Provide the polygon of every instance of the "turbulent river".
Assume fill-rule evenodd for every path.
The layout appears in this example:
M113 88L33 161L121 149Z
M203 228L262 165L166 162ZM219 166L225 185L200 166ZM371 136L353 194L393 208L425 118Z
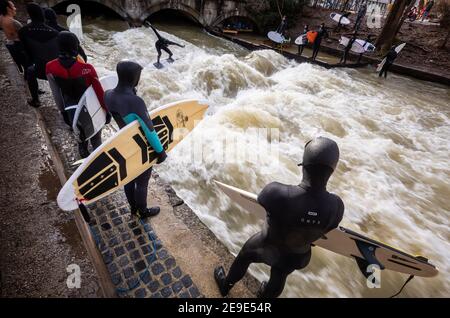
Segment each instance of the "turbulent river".
M155 36L151 30L144 28L128 29L120 22L93 20L85 26L84 45L92 63L101 76L113 73L117 62L123 59L135 60L144 67L138 93L146 102L150 110L167 103L188 98L207 100L210 106L207 117L187 139L169 154L170 159L156 169L162 178L171 184L180 196L229 249L235 255L249 237L260 230L263 221L231 203L213 183L214 179L257 193L269 182L276 181L297 185L301 179L301 169L296 165L301 159L305 142L318 135L330 137L338 142L341 150L341 160L328 188L343 198L346 208L342 225L412 253L427 256L441 271L436 278L417 278L409 284L402 295L408 297L450 297L450 233L449 229L450 191L450 112L449 108L450 90L441 86L391 74L385 82L369 69L357 70L343 69L329 70L316 66L292 62L273 51L250 52L234 44L207 34L197 28L188 26L158 25L169 39L185 44L186 48L172 47L176 62L163 70L156 70L153 65L156 59ZM401 286L408 276L386 271L382 272L380 289L368 289L355 261L315 247L310 266L290 276L282 297L384 297L393 295ZM268 266L252 264L251 271L260 281L268 277ZM191 155L194 147L197 155Z

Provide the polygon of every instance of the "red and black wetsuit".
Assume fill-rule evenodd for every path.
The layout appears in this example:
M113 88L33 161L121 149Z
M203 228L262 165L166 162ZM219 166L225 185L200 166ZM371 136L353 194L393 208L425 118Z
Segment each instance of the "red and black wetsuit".
M52 75L61 92L64 105L60 106L65 120L68 125L72 126L75 111L79 101L88 87L92 85L101 106L108 112L104 102L104 91L100 82L96 71L92 65L82 62L77 58L63 56L51 61L46 66L46 75ZM101 145L101 130L95 136L90 139L94 149ZM87 141L80 143L80 153L84 158L87 153ZM80 139L84 140L83 135ZM84 132L80 131L81 135Z

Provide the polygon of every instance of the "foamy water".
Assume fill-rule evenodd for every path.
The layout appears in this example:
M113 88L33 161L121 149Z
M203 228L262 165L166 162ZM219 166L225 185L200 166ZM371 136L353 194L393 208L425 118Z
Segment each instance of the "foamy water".
M441 86L392 75L385 82L369 70L328 70L315 66L290 62L273 51L249 52L222 40L210 38L212 44L199 45L209 37L204 34L192 34L192 45L186 32L181 38L165 34L170 39L186 45L185 49L171 46L176 62L163 70L156 70L152 64L156 61L155 37L152 31L144 28L133 29L122 32L109 32L97 27L86 33L85 46L99 75L113 73L118 60L129 59L139 62L144 68L138 91L151 109L170 102L188 98L207 100L211 106L207 117L185 141L169 154L169 160L157 168L163 179L171 184L180 196L229 249L235 255L249 237L260 230L263 220L232 204L213 183L214 179L257 193L268 183L275 181L297 185L301 179L301 170L296 166L302 156L304 143L316 136L326 136L336 140L341 150L341 160L328 188L343 198L346 208L342 225L412 253L427 256L441 271L436 278L415 278L401 295L409 297L450 297L449 250L450 169L448 164L450 127L449 108L450 90ZM290 276L283 297L383 297L395 294L408 276L383 270L381 289L370 290L354 261L316 247L309 267ZM265 153L258 162L232 160L244 150L249 154ZM267 279L269 267L252 265L251 272L260 280ZM271 137L260 133L257 128L278 129L279 142L270 143ZM186 160L194 145L203 149L203 160ZM223 137L239 140L236 147L223 148Z

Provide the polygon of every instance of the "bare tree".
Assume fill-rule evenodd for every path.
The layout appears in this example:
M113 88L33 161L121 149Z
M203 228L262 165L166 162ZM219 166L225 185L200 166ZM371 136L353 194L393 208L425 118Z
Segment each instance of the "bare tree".
M405 9L408 2L412 0L396 0L393 5L391 10L387 18L384 26L376 42L376 48L383 53L389 50L392 45L397 34L401 26L400 22L403 23L402 18L405 13Z

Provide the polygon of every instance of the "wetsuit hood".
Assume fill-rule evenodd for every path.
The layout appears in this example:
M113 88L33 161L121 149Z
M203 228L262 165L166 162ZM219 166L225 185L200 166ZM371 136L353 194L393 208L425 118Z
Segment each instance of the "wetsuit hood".
M130 89L134 91L138 84L140 79L141 73L143 68L137 63L130 61L120 61L117 66L117 72L119 81L118 84L118 88L125 89Z
M46 22L49 24L55 24L57 21L57 17L56 13L53 9L49 8L45 8L44 10L44 14Z
M58 40L59 54L59 60L65 68L69 68L75 63L78 52L79 43L78 39L75 34L68 31L63 31L58 34L57 42Z
M44 18L44 14L42 9L38 4L34 3L29 3L27 6L27 12L32 22L37 23L44 23L45 19Z

